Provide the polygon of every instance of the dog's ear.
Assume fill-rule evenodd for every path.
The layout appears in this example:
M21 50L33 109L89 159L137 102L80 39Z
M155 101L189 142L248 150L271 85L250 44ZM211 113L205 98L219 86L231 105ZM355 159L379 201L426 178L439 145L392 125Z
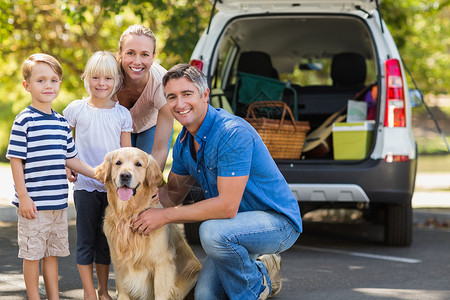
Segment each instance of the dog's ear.
M113 154L113 150L105 155L104 162L95 168L95 179L104 183L111 181L111 170Z
M156 160L150 155L148 155L148 163L146 171L146 177L144 183L145 184L150 187L155 187L159 186L159 185L163 179L163 176L158 164Z

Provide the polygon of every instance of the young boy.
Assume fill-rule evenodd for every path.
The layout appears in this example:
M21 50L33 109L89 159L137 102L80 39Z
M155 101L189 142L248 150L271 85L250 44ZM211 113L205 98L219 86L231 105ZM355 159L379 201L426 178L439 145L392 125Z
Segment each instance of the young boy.
M23 272L27 293L29 300L40 299L38 284L39 280L39 263L42 258L42 269L47 297L49 299L59 299L58 276L58 256L64 257L69 255L67 212L68 185L65 168L66 166L73 170L90 177L94 177L94 170L75 157L77 154L69 126L64 117L51 109L52 102L58 95L62 77L62 68L58 61L50 55L39 53L31 55L23 64L22 71L24 79L22 84L30 94L32 99L31 104L16 116L12 129L6 157L10 160L16 193L13 203L18 207L18 231L19 257L23 259Z

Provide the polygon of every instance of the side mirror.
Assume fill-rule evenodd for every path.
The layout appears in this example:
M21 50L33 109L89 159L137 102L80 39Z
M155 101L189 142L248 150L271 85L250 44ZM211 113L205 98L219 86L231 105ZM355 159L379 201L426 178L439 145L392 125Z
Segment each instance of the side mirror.
M424 100L422 93L417 89L410 89L409 92L410 100L411 108L423 106Z

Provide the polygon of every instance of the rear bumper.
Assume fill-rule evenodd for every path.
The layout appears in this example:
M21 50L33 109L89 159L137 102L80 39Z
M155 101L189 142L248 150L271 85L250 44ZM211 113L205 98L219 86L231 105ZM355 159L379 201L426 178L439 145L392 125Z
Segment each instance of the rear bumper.
M355 163L321 163L310 161L277 161L278 166L289 185L297 200L301 202L354 202L404 204L410 203L413 194L417 167L417 160L410 160L407 162L400 162L388 163L383 160L378 160L368 159L361 162Z

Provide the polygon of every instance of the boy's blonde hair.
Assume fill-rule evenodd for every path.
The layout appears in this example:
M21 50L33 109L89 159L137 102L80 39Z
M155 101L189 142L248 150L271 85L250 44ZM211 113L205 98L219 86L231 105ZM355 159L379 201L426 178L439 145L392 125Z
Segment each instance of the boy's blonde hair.
M88 79L97 76L111 76L114 80L114 89L109 97L111 97L120 87L122 83L122 74L120 70L117 62L114 56L111 52L105 51L96 51L88 61L86 65L85 70L82 76L86 90L91 95L91 91L89 86Z
M60 80L62 79L63 75L62 67L61 66L57 59L50 55L42 53L37 53L32 55L23 62L22 67L22 73L24 80L28 81L30 79L33 67L38 63L44 63L50 66L52 69L58 76Z

